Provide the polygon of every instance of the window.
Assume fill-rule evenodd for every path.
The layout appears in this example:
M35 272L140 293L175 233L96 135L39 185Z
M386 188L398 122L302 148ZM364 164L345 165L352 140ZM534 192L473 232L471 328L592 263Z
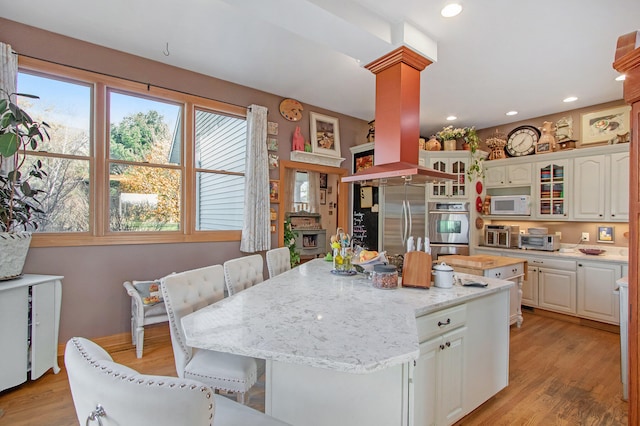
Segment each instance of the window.
M18 102L36 119L46 121L51 127L51 140L41 145L38 151L29 154L29 161L43 161L48 177L41 184L47 195L43 202L44 214L39 218L40 226L32 241L33 246L63 245L136 244L148 242L223 241L239 240L243 221L246 136L246 109L186 94L117 79L20 56L18 92L36 95L41 99L22 98Z
M303 210L305 211L309 211L309 177L307 172L296 171L295 176L294 201L294 210L299 211Z

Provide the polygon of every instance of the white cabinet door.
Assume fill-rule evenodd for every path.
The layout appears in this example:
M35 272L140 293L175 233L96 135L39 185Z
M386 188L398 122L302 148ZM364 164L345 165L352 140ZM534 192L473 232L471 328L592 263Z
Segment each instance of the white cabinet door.
M612 265L599 262L579 262L577 271L577 312L579 316L605 322L616 324L620 324L619 311L619 296L614 293L616 286L616 280L622 277L621 265Z
M531 163L523 163L525 164L520 164L501 166L485 166L485 178L484 183L487 188L494 188L520 186L530 186L532 181L532 167Z
M484 183L487 188L491 188L500 187L504 186L507 180L506 173L506 166L496 166L492 167L488 166L485 166L485 174Z
M440 348L439 348L443 337L439 336L420 344L420 355L413 370L413 395L410 399L410 405L409 412L413 414L413 425L418 426L429 426L436 425L436 411L437 398L436 394L438 375L437 369L438 367L437 358Z
M16 386L26 381L27 377L28 357L28 286L5 290L0 292L0 343L0 360L0 391Z
M573 183L574 183L572 208L573 214L573 218L579 220L589 219L596 220L605 220L605 188L609 185L605 172L606 164L604 155L597 155L595 156L579 157L574 159L573 174Z
M452 424L462 417L464 413L464 400L463 395L465 370L464 369L464 344L467 327L463 327L452 331L442 336L441 350L439 354L439 376L438 407L440 414L438 424Z
M32 286L32 321L31 328L32 332L31 351L31 379L33 380L39 377L55 364L57 348L57 334L55 331L55 283L53 281Z
M576 272L544 268L539 268L538 276L539 292L539 307L553 311L575 315L577 311L576 308Z
M522 292L522 305L533 307L538 307L538 268L529 266L528 269L527 279L523 281Z
M568 219L569 217L570 182L569 165L569 160L562 159L543 162L538 162L535 169L536 177L536 190L537 204L536 217L539 219Z
M612 153L610 164L611 168L610 177L611 177L610 184L608 188L610 213L611 220L619 221L617 220L625 221L629 219L629 189L630 167L629 161L630 157L629 152Z
M428 188L427 192L430 199L469 199L469 194L467 182L467 172L470 159L467 153L462 157L458 154L450 154L450 157L445 157L440 154L431 153L425 160L427 167L437 170L456 175L456 179L452 181L428 184Z
M522 164L507 166L507 183L509 186L530 185L532 181L532 166L530 162Z

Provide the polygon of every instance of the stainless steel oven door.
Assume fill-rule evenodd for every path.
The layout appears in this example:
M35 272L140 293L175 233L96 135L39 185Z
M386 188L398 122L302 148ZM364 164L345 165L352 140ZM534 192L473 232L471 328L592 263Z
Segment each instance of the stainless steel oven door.
M431 243L436 244L469 244L469 213L464 213L430 211L428 215L429 229L429 238Z

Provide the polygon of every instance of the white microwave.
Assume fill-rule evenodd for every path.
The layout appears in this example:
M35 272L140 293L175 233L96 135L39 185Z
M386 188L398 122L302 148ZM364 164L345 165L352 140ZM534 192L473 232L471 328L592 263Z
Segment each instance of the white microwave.
M504 196L491 196L490 203L490 215L510 215L531 216L531 201L529 195L506 195Z

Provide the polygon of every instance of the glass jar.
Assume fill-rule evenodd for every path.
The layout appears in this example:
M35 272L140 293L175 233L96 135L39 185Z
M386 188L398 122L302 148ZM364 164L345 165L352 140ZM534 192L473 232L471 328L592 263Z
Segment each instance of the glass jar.
M382 289L394 289L398 287L398 275L397 268L393 265L382 264L378 264L374 266L371 276L372 283L374 287Z

